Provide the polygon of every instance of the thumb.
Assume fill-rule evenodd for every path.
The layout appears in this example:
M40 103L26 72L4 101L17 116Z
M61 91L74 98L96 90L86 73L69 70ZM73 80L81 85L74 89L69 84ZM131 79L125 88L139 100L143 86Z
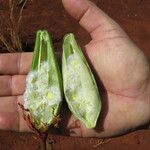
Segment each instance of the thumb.
M63 4L65 8L71 16L78 20L80 25L90 34L93 40L103 40L104 38L108 38L109 35L112 35L112 32L115 32L115 34L120 35L120 33L126 35L116 22L112 19L100 9L93 3L91 1L87 0L62 0Z
M86 53L98 76L101 77L101 80L106 89L115 93L119 93L125 89L131 88L135 89L120 94L131 96L135 96L137 90L146 79L148 75L149 67L148 63L142 51L134 45L134 43L130 40L126 34L118 24L100 9L93 3L88 0L62 0L65 8L69 13L72 16L79 21L79 24L91 34L92 40L85 48L85 53Z

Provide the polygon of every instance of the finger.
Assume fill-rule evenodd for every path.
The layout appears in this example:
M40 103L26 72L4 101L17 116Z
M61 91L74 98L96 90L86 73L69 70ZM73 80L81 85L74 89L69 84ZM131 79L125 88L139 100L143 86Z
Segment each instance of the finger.
M88 0L62 0L65 8L69 13L72 16L79 21L80 25L84 28L90 33L91 33L92 38L95 39L107 38L107 36L109 36L111 32L115 32L116 34L116 36L120 34L120 31L123 32L116 22L114 21L107 15L94 4Z
M18 102L23 103L23 99L22 96L12 96L10 97L0 97L0 129L4 130L8 130L25 131L31 131L24 120L22 116L22 111L18 105Z
M0 54L0 74L7 75L25 74L27 74L29 71L31 65L32 57L32 53L13 53L9 54Z
M0 113L7 113L5 112L10 113L17 112L16 103L17 103L16 99L17 101L17 97L16 96L12 96L10 97L0 97Z
M13 130L17 130L18 128L18 114L16 104L16 99L18 98L14 97L0 97L0 129L7 130L5 129L10 130L10 129Z
M24 96L18 96L17 98L17 105L19 117L19 124L18 131L23 132L32 132L30 128L28 127L27 122L24 120L23 115L23 111L21 107L20 109L20 106L18 104L19 103L23 105L24 104L23 97Z
M20 95L24 93L25 89L26 75L16 75L12 76L0 76L0 96L13 96Z
M1 112L0 115L0 129L3 130L16 130L17 132L18 128L18 122L17 124L18 118L17 113L15 112L11 113L13 112L3 112L5 113Z

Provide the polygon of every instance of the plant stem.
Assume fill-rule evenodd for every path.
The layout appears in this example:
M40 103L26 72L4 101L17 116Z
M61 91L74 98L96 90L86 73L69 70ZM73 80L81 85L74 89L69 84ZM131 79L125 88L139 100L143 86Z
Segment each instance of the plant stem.
M47 133L43 133L39 135L40 144L41 150L47 150L46 144L47 134Z

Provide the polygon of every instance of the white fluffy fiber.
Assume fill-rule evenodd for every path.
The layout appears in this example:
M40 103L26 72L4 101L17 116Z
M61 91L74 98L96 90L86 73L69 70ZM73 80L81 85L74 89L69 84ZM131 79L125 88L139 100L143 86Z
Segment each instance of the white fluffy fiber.
M38 112L39 106L40 108L43 104L45 107L50 106L57 104L61 101L61 94L58 86L54 84L56 83L55 82L49 85L49 71L51 71L47 62L43 62L41 65L40 70L36 71L30 71L26 80L27 84L26 90L24 94L24 106L26 109L33 110L32 114L33 113L36 117L37 116L42 112ZM51 76L50 79L51 81Z
M67 71L66 78L65 80L67 81L66 88L67 94L69 98L70 103L73 105L77 112L84 116L86 115L86 112L84 108L88 109L87 113L92 113L94 106L91 99L90 101L87 97L88 91L84 91L82 87L82 83L81 74L83 77L84 73L82 67L85 67L85 65L84 63L78 55L79 54L72 54L68 57L67 62Z

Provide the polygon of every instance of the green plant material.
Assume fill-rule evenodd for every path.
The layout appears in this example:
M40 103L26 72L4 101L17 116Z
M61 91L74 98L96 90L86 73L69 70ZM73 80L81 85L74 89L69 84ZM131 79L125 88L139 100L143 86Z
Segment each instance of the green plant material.
M35 48L33 56L31 71L29 73L27 79L27 83L26 90L24 96L24 106L25 110L28 110L30 114L30 121L34 127L36 129L41 132L46 132L51 124L55 124L57 120L58 115L62 101L62 83L61 76L59 68L54 51L54 50L51 37L50 37L48 32L44 30L43 31L39 30L37 33L36 38Z
M85 124L87 128L94 128L96 125L101 109L101 101L99 93L96 82L89 66L83 54L81 49L78 45L73 34L69 34L65 36L64 40L63 49L62 68L63 78L64 92L66 100L71 111L75 116Z

